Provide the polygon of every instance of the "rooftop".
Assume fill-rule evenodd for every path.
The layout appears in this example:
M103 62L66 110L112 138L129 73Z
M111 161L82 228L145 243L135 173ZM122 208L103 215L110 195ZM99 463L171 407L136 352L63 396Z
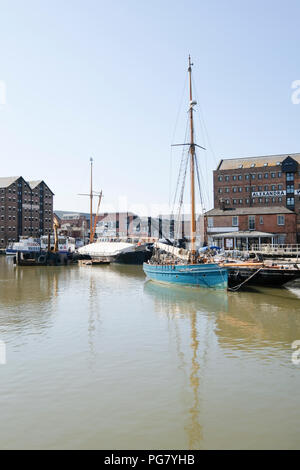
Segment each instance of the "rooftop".
M11 177L0 177L0 188L4 188L8 187L20 178L20 176L13 176Z
M266 237L270 237L274 236L274 234L265 232L255 231L236 231L238 232L221 233L215 234L214 233L213 238L240 238L249 238Z
M33 189L39 185L41 183L42 183L43 180L37 180L33 181L29 181L28 183L31 188L32 189Z
M270 214L293 214L295 213L283 206L276 206L272 207L258 207L234 208L222 210L223 209L212 209L204 215L211 216L222 216L226 215L231 216L243 215Z
M296 153L292 154L284 154L264 156L250 157L246 157L227 159L222 159L218 165L217 170L225 170L240 169L260 167L271 166L279 166L289 156L295 160L300 164L300 153Z

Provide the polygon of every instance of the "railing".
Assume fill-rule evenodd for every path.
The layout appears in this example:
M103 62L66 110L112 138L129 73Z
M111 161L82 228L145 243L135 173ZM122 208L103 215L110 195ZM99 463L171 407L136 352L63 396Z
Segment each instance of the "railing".
M253 252L269 253L278 254L295 254L300 256L300 244L261 244L259 245L253 245L246 251Z

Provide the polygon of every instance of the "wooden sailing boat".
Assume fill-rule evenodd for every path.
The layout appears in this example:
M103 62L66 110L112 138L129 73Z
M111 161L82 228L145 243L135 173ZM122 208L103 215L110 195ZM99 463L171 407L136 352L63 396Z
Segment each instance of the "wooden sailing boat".
M190 101L189 106L190 143L185 145L189 145L190 175L191 197L191 248L188 258L188 264L175 264L175 262L163 263L152 261L143 264L143 268L145 273L149 279L154 281L213 288L227 288L228 278L227 269L215 263L202 262L197 258L196 241L196 225L195 202L195 148L197 145L194 141L194 124L193 119L194 107L197 103L193 101L192 90L192 65L190 55L188 68L189 78L189 95Z

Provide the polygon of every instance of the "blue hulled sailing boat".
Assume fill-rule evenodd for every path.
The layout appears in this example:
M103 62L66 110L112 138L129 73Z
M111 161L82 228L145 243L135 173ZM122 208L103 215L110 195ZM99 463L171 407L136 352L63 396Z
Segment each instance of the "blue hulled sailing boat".
M167 283L171 283L179 285L198 286L211 288L226 289L228 282L228 276L227 269L215 263L205 261L205 259L197 257L196 242L196 225L195 202L195 148L197 145L194 141L194 131L193 114L196 103L193 99L192 92L192 65L190 55L188 68L189 78L189 93L190 97L189 110L190 138L190 143L184 145L189 145L189 156L190 170L191 192L191 249L186 259L186 262L170 261L166 263L155 258L147 263L143 263L143 269L145 273L150 280ZM176 256L176 247L172 251Z

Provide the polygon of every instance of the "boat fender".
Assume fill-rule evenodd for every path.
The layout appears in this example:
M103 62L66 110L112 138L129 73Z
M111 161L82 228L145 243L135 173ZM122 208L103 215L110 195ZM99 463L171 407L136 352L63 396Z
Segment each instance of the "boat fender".
M46 256L44 255L40 255L38 258L38 263L41 264L42 264L46 262Z

